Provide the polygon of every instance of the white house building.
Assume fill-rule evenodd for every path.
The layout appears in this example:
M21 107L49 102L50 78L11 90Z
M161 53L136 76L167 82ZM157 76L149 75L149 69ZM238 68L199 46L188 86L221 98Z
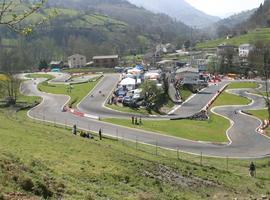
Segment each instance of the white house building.
M247 58L249 55L250 51L252 51L254 47L250 44L243 44L239 46L239 57L243 58Z
M70 68L76 68L85 67L86 65L86 56L84 56L79 54L75 54L69 57L68 58L68 64Z

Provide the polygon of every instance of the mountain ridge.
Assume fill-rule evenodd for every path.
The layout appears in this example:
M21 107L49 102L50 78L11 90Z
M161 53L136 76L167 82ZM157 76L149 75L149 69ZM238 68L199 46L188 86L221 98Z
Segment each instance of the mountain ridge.
M189 26L194 27L195 25L198 29L199 28L205 27L216 22L221 19L218 17L209 15L195 8L185 1L183 0L171 0L169 4L166 0L161 0L157 1L153 0L127 0L137 6L145 7L144 8L156 13L163 13L168 15L174 19L180 20L181 21Z

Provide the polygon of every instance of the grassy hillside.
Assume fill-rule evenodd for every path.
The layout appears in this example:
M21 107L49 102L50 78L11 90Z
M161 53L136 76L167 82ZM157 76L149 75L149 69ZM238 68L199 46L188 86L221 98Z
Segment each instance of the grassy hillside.
M132 143L124 142L124 143L109 139L99 140L89 140L73 136L70 131L60 127L49 126L45 124L35 122L26 118L25 112L14 113L13 111L0 109L0 116L0 193L1 199L36 199L40 197L51 199L61 198L66 199L137 199L225 199L257 197L269 195L270 178L270 159L256 160L257 170L257 178L250 178L247 174L249 160L228 160L228 172L225 159L202 158L202 166L200 166L200 157L178 153L180 160L178 160L176 152L167 151Z
M262 40L266 42L270 42L270 28L260 28L262 29L257 29L253 31L248 32L247 34L235 37L227 40L226 38L222 38L214 40L208 41L201 43L199 43L195 46L198 48L215 48L220 44L225 43L234 45L238 46L245 43L251 43L251 44L256 42L256 40Z

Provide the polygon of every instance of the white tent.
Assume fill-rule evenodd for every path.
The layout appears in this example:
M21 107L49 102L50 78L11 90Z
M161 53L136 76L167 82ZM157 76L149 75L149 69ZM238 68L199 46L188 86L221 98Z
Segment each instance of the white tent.
M159 79L161 76L159 73L155 72L147 72L144 76L145 79Z
M120 82L121 87L122 86L124 86L129 90L133 90L134 89L136 84L136 80L132 78L126 78L124 79Z
M142 72L142 70L135 68L128 70L128 73L131 74L135 74L135 75L143 73Z

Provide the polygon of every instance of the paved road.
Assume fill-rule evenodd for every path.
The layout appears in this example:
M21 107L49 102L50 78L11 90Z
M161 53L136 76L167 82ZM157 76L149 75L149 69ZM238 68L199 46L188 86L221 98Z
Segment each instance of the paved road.
M83 112L94 116L98 116L102 118L130 118L135 115L133 113L124 113L109 109L104 106L106 102L108 97L112 92L115 88L119 80L120 75L116 74L112 74L108 75L105 75L101 83L97 85L97 87L93 89L87 97L78 105L78 109ZM216 95L217 91L221 89L224 85L228 84L226 82L215 85L212 85L200 92L188 101L179 106L176 106L174 110L172 111L170 115L164 116L156 116L136 115L134 116L140 116L144 118L161 119L169 119L190 117L204 108L209 101ZM100 95L100 90L102 92Z
M30 117L40 120L45 120L53 123L66 124L70 126L77 124L80 128L97 132L101 127L106 135L117 137L122 137L127 140L138 140L138 142L154 145L158 144L158 146L171 149L176 149L180 148L181 151L197 154L203 153L203 155L225 157L254 158L270 156L270 140L266 137L259 134L254 130L260 125L260 121L250 116L244 115L239 113L235 114L235 110L256 109L264 107L264 102L261 97L254 95L247 94L245 90L236 90L234 92L240 95L248 97L254 101L253 105L245 106L228 106L214 109L214 111L231 119L234 124L228 131L228 135L232 142L228 144L215 144L198 142L157 134L153 132L149 132L122 127L115 125L76 116L70 113L61 112L63 105L68 101L69 97L61 95L46 94L38 91L32 79L23 83L22 88L23 94L40 96L43 98L43 102L38 106L29 111L28 113ZM103 88L107 88L103 81L106 81L106 77L97 87ZM42 78L36 81L41 82ZM113 76L113 78L117 78L117 76Z

